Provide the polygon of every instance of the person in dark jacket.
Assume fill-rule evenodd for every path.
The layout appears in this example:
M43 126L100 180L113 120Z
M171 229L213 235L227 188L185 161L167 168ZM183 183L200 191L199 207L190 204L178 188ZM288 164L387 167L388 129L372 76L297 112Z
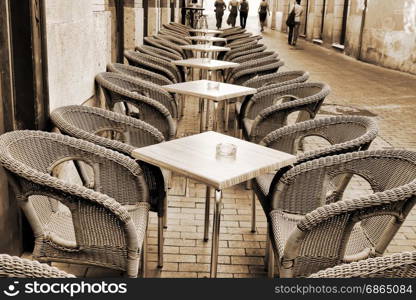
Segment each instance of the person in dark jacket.
M247 19L248 15L249 8L249 4L247 0L242 0L239 7L240 15L240 26L243 28L247 27L246 26Z
M215 6L216 20L216 25L217 29L220 29L222 26L222 21L224 13L224 10L227 8L225 3L224 0L216 0L214 6Z

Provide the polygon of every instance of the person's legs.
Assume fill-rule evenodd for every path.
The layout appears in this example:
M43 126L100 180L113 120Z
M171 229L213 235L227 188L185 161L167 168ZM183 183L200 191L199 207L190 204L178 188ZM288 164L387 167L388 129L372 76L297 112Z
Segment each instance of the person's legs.
M291 45L292 45L292 40L294 27L290 26L289 27L288 40L288 44Z
M240 12L240 26L243 28L245 28L245 19L246 21L245 17L245 13L244 12Z
M295 47L296 45L299 33L300 23L301 22L296 22L294 29L294 32L293 43L292 43Z
M244 15L244 28L246 28L247 20L248 16L248 12L245 12Z
M217 29L220 29L222 27L222 23L223 13L216 13L216 22L217 20L216 25Z

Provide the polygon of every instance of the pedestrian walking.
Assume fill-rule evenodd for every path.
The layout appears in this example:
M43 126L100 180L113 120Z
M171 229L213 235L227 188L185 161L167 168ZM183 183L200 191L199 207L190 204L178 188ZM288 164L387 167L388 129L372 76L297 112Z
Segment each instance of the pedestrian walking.
M237 17L238 13L238 9L239 3L237 0L231 0L229 3L228 8L230 12L229 16L227 20L228 25L230 25L233 27L235 27Z
M267 15L270 15L270 11L268 2L266 0L262 0L259 7L258 11L260 23L261 28L261 32L265 31L264 30L264 28L267 24Z
M225 3L224 0L216 0L214 4L215 8L216 18L216 25L217 29L220 29L222 26L222 21L224 13L224 10L227 8Z
M249 9L249 4L247 0L242 0L239 7L240 15L240 26L245 29L247 20Z
M299 4L301 4L301 0L296 0L291 8L287 23L289 27L288 44L291 45L296 46L297 41L299 34L299 30L301 22L301 17L303 13L303 7Z

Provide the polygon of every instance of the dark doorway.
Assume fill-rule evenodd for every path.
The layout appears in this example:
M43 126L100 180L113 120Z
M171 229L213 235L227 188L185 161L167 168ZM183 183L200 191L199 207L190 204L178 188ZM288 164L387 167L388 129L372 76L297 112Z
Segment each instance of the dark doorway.
M326 10L326 0L323 0L322 14L321 19L320 37L321 41L323 38L324 25Z
M175 0L170 0L170 21L173 22L175 21Z
M143 23L143 29L144 37L147 37L148 35L148 10L149 6L148 5L148 1L143 1L143 10L144 14Z
M347 24L348 14L349 0L344 0L343 16L342 25L341 31L340 42L341 45L345 45L346 36Z
M309 0L306 0L306 2L304 14L305 18L304 16L304 27L303 34L306 38L307 32L307 27L309 11Z
M47 55L45 13L44 0L23 0L19 1L9 0L2 0L0 6L1 15L0 20L0 61L0 90L2 101L0 119L2 117L1 132L19 129L49 130L49 101L47 71ZM22 240L24 250L31 251L33 244L33 234L25 218L21 218L12 189L8 186L5 173L1 169L0 174L1 187L0 214L3 222L0 231L2 238L0 245L1 251L16 254L22 251Z

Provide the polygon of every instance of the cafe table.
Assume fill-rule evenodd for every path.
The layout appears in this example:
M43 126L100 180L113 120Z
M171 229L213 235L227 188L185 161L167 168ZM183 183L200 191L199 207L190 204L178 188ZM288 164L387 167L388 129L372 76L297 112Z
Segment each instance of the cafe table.
M190 29L189 32L201 35L218 34L222 33L223 32L222 30L208 29Z
M215 203L213 217L211 264L210 276L214 278L217 274L217 269L220 227L220 221L222 206L222 191L225 189L267 173L272 172L295 163L296 159L293 155L215 132L206 132L153 145L133 150L132 155L135 159L166 169L206 185L205 221L204 240L208 240L210 201L211 188L215 188ZM221 149L235 148L235 155L227 156L228 153L218 154L217 147Z
M191 58L187 59L172 61L173 64L186 68L190 68L192 70L191 75L191 80L195 79L193 75L195 69L203 70L205 72L201 72L199 79L217 80L217 76L212 77L212 73L221 70L238 67L240 63L236 63L227 61L210 59L211 58ZM187 72L184 73L187 74Z
M198 44L194 45L182 45L179 47L185 50L189 50L193 52L195 58L196 57L209 56L210 53L211 55L212 60L213 59L217 58L217 53L220 52L226 52L231 50L231 48L227 47L217 46L206 44Z
M186 36L185 39L198 42L201 43L205 43L222 42L227 43L227 39L225 38L216 37L208 36Z
M208 130L209 109L208 111L209 101L213 101L214 105L213 118L213 130L216 131L218 126L217 116L218 114L218 103L234 98L248 95L252 95L256 93L257 89L243 86L207 80L199 80L195 81L184 82L162 86L163 89L171 93L175 93L180 95L197 97L202 101L207 100L206 120L205 125L205 130ZM203 117L204 113L202 109L200 117L200 133L203 129ZM225 119L225 131L228 131L228 118ZM226 105L226 109L228 109L228 105Z

